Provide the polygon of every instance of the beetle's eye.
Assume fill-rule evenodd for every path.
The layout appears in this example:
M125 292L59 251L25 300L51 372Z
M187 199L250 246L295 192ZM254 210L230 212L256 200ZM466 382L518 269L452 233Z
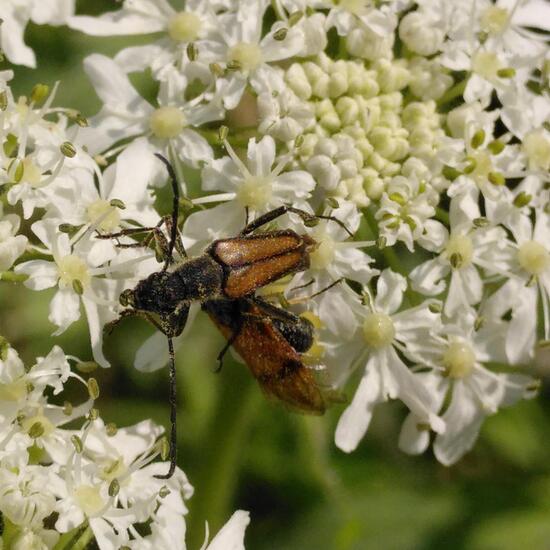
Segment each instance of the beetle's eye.
M122 306L126 307L133 304L134 300L133 291L129 289L127 289L122 292L119 298L119 302Z

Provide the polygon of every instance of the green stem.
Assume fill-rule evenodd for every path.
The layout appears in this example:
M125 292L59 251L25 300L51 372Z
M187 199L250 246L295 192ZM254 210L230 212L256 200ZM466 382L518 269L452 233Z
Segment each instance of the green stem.
M261 393L242 365L229 365L235 369L232 378L219 401L215 415L216 421L209 433L204 438L206 443L202 453L203 458L198 479L193 480L196 492L190 504L190 514L187 522L188 528L188 548L200 547L204 537L204 524L208 521L211 533L216 533L230 515L241 466L243 462L243 450L246 446L246 441L258 407L262 402Z
M467 83L469 79L465 77L465 79L461 81L456 84L445 93L437 102L439 106L445 105L447 103L458 97L462 96L463 93L466 87Z
M199 129L194 129L199 132L201 136L205 138L208 143L213 146L222 146L219 138L219 134L217 130ZM248 142L251 136L242 135L236 134L228 135L227 139L230 144L235 147L248 147Z
M81 525L75 529L63 534L58 541L52 550L84 550L91 541L93 537L93 533L89 525Z
M0 272L0 281L13 282L22 282L26 281L29 277L29 275L21 273L15 273L11 271L7 271L5 272Z
M395 272L406 275L406 271L399 260L397 255L392 247L383 247L381 252L387 265ZM376 240L379 236L378 225L372 211L368 208L363 210L368 225L372 233L375 237Z
M440 207L436 207L436 218L447 226L449 227L450 226L450 222L449 213Z

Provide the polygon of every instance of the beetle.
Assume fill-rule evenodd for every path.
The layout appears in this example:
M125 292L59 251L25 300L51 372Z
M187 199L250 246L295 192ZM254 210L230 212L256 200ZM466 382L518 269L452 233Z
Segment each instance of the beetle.
M149 233L142 243L123 244L119 242L120 247L148 246L154 238L164 258L164 265L160 271L152 273L133 288L122 292L118 301L125 307L117 320L104 327L109 332L123 317L141 315L167 336L170 359L170 469L163 478L170 478L176 467L176 377L173 338L181 334L186 324L191 302L201 302L210 316L224 334L240 325L250 334L272 331L265 339L272 351L279 345L286 356L299 353L291 344L296 342L291 334L301 324L296 321L282 321L283 313L266 313L267 306L257 301L238 301L253 296L257 289L290 274L305 270L309 267L311 253L318 245L312 238L289 229L254 233L259 229L286 213L294 213L301 217L306 226L315 225L320 218L337 222L351 235L344 223L332 216L315 215L291 206L284 205L265 213L246 225L237 236L214 241L201 256L189 259L178 232L179 188L175 172L169 161L160 154L155 155L166 165L173 191L173 206L171 216L166 216L154 227L124 229L117 233L95 235L101 239L115 239L140 233ZM237 332L229 337L226 349L234 342L245 356L252 357L250 337ZM252 324L239 308L246 306L252 309L261 309L264 313L264 322ZM271 393L280 397L282 384L265 381L262 387L272 389ZM184 259L176 264L172 256L175 248ZM168 241L160 229L162 225L166 226L170 237ZM235 320L225 316L231 311L235 312ZM299 376L309 380L302 369ZM235 310L230 303L236 299Z
M313 346L313 325L308 320L258 298L254 297L230 300L220 299L206 301L201 306L228 341L218 357L219 362L231 345L243 360L266 395L277 398L295 410L310 414L324 414L326 407L328 394L324 393L316 380L312 369L304 364L302 355Z

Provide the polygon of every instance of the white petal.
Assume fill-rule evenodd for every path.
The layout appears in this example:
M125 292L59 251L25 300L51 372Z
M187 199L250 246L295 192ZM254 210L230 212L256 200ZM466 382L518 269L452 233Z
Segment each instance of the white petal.
M517 364L523 362L528 362L533 356L536 337L537 319L537 288L535 284L533 287L524 286L520 288L514 300L512 314L505 346L507 355L512 364Z
M390 314L396 311L399 307L402 300L403 294L407 287L407 280L401 275L392 271L388 268L383 271L380 276L377 283L377 294L374 300L376 309L385 313Z
M20 14L17 10L13 13L6 12L1 14L3 19L0 45L7 58L11 63L16 64L24 65L32 68L36 67L36 60L35 55L32 49L25 45L23 38L24 30L27 23L28 19L23 10Z
M60 334L68 328L71 324L79 319L80 315L80 301L79 297L72 288L64 288L57 291L50 304L48 320L59 327L55 334Z
M13 269L17 273L29 274L29 278L24 283L25 286L34 290L42 290L56 285L58 278L58 271L55 263L42 260L31 260L18 265Z
M84 59L84 68L94 87L97 94L104 103L125 106L125 109L132 113L147 112L151 110L150 106L139 94L131 84L127 76L113 60L103 55L97 54L92 54Z
M356 449L360 441L367 431L375 406L380 403L386 401L382 391L382 383L378 369L376 356L373 356L368 362L366 366L366 371L357 389L352 402L346 409L340 418L336 429L335 438L336 445L342 450L348 453Z
M420 429L418 427L420 422L417 416L411 413L407 417L402 426L399 437L399 448L408 454L415 455L422 454L428 447L430 440L430 431L424 428Z
M176 143L176 152L180 158L192 166L197 167L200 162L206 162L213 159L213 152L211 147L208 143L206 139L196 132L190 129L183 130Z
M485 418L485 414L479 405L477 398L464 382L458 380L454 385L451 403L443 417L446 424L446 432L438 435L434 444L434 453L439 462L447 466L452 465L474 446L482 423Z
M225 525L221 529L208 546L203 546L203 550L245 550L244 541L245 530L250 522L249 512L241 510L237 510L231 517Z
M248 167L251 173L251 174L259 176L269 176L275 157L275 142L271 136L264 136L257 144L254 138L249 141L247 154L248 162Z
M446 284L445 278L449 271L449 266L441 262L439 258L434 258L423 263L414 268L409 276L413 290L429 296L434 296L439 294L445 290Z

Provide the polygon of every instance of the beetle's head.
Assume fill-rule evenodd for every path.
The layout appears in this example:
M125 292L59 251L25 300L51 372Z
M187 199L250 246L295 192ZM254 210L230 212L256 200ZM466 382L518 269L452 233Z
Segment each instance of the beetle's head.
M139 282L133 290L125 290L120 297L121 304L129 306L139 310L147 311L162 314L172 312L182 298L181 292L173 284L178 281L172 277L170 273L164 272L156 272L151 274L146 278Z

